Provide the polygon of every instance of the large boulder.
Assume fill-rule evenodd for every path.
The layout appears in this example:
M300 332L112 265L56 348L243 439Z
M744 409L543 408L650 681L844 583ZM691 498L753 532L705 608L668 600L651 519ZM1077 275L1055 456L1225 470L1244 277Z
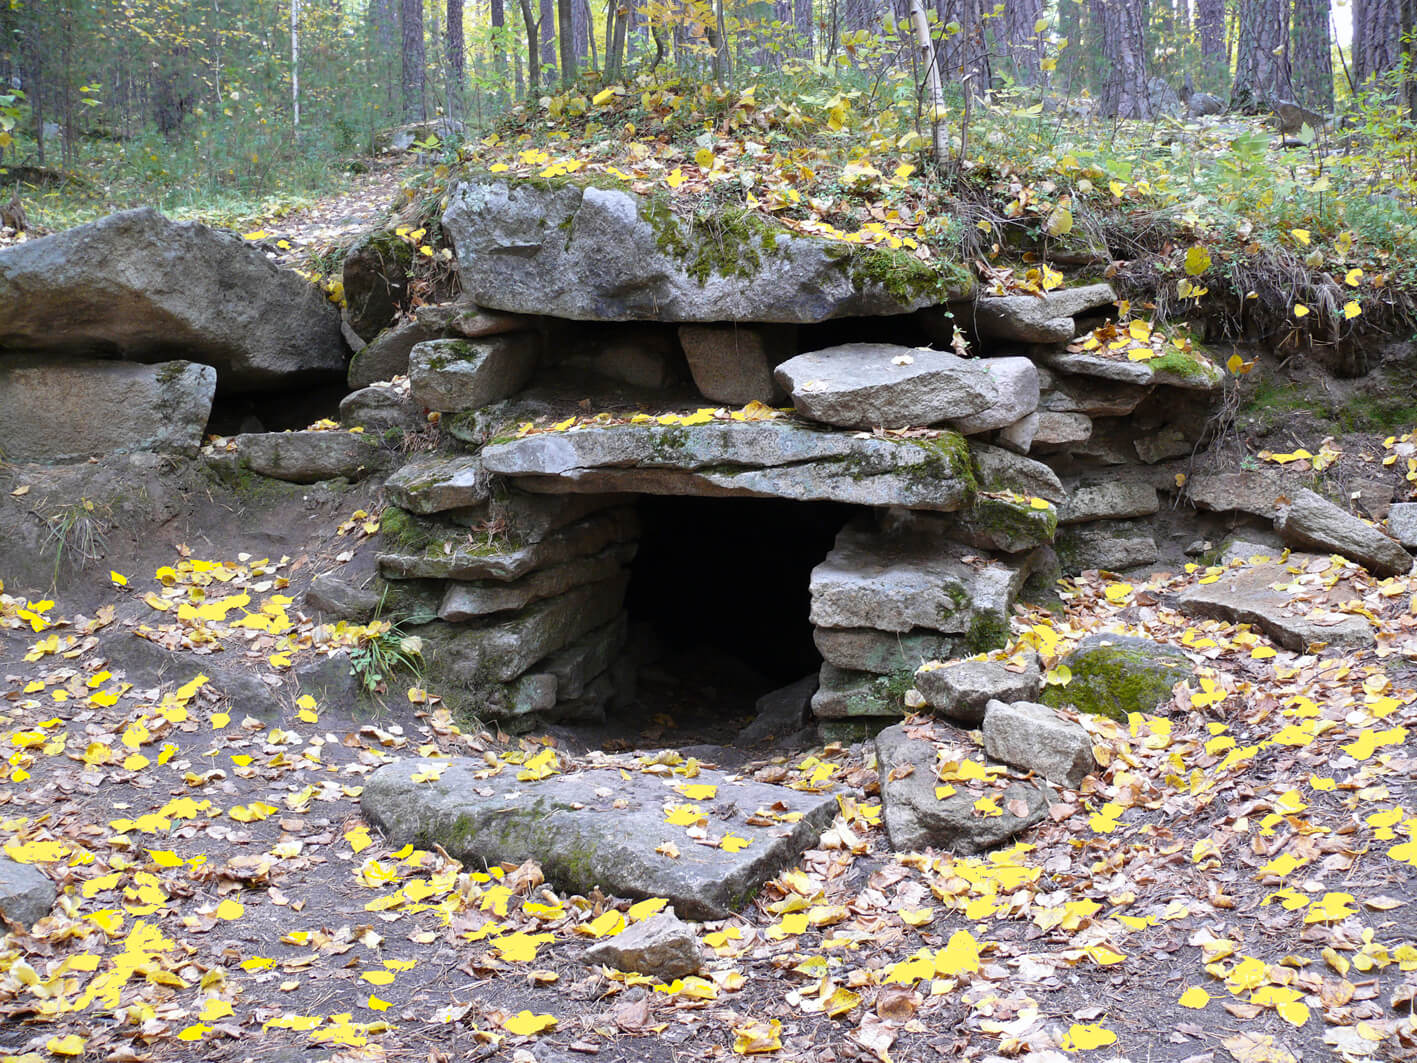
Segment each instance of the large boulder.
M999 388L980 362L962 359L947 352L882 343L850 343L798 355L777 366L775 377L799 413L811 420L840 427L858 428L922 426L968 417L993 409L999 401Z
M388 835L393 844L441 845L452 857L477 866L537 860L550 884L585 895L596 889L621 896L666 898L684 916L697 919L723 919L749 902L763 882L791 864L817 841L839 806L833 793L810 794L703 768L692 782L716 788L713 799L692 801L676 791L680 778L608 767L553 774L541 781L511 767L492 773L480 758L426 759L413 758L388 764L369 776L360 800L365 815ZM700 844L681 827L665 822L667 804L694 810L707 838L717 842L731 835L743 844ZM665 853L666 843L674 843L677 857Z
M719 210L692 218L678 218L662 200L644 198L626 190L517 180L487 174L457 186L442 222L455 246L461 287L471 301L488 308L594 321L649 320L708 323L739 321L809 323L837 317L902 314L930 305L969 289L967 274L957 263L935 268L909 255L800 236L752 213Z
M195 222L173 223L149 207L114 214L86 225L0 250L0 351L55 352L74 357L118 358L153 363L180 358L216 367L222 390L250 390L345 371L345 349L338 310L315 288L293 271L279 269L258 251L238 239Z
M153 366L111 361L76 360L51 356L0 357L0 458L12 462L60 463L85 460L97 454L148 451L195 455L210 414L218 374L209 366L176 361Z
M1280 507L1274 525L1288 544L1306 549L1320 549L1343 555L1363 565L1376 576L1385 577L1404 574L1411 570L1414 561L1402 544L1308 489L1300 489L1290 504Z
M342 268L342 282L346 305L346 318L351 329L363 340L370 341L393 322L399 310L408 301L407 284L413 265L414 249L411 243L389 231L376 231L361 237L346 253Z

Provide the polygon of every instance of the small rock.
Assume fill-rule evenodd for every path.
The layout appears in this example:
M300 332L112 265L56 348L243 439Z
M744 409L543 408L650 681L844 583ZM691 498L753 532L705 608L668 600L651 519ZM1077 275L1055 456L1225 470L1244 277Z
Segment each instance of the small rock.
M1250 562L1252 558L1259 557L1278 559L1285 549L1282 544L1276 542L1261 541L1258 536L1253 539L1234 537L1228 538L1222 542L1216 560L1217 565L1229 565L1235 561ZM1206 549L1201 551L1202 555L1210 549L1208 543Z
M881 343L851 343L795 356L777 367L775 377L802 416L821 423L859 429L929 425L977 414L991 408L999 399L998 387L979 363L946 352Z
M991 700L986 707L982 728L984 747L988 755L1016 767L1033 772L1069 789L1077 789L1087 775L1096 769L1090 735L1081 725L1062 719L1051 707L1027 701L1009 704L999 700Z
M1363 565L1380 578L1408 573L1414 561L1400 543L1307 489L1301 489L1290 504L1280 508L1275 526L1287 543L1306 549L1318 549L1341 554Z
M487 500L490 493L487 475L478 456L472 455L442 455L414 460L403 466L387 479L385 489L394 504L409 512L426 515L472 506Z
M332 573L323 573L314 577L304 596L307 608L331 618L367 621L379 607L381 596L372 590L360 587Z
M1403 546L1410 551L1417 551L1417 503L1400 503L1392 505L1387 516L1388 532Z
M58 892L53 882L33 865L19 863L4 855L0 855L0 931L9 924L27 931L40 919L49 914Z
M1159 511L1159 497L1155 487L1147 483L1134 480L1113 479L1105 482L1081 484L1074 488L1066 501L1059 507L1058 524L1065 525L1108 519L1122 519L1153 515Z
M1385 480L1365 479L1357 479L1352 482L1350 501L1356 503L1373 521L1384 521L1388 516L1394 502L1394 490L1391 483Z
M531 330L535 325L537 318L516 314L485 310L466 302L421 305L413 313L417 321L441 334L454 333L468 339L474 339L511 332Z
M1059 529L1056 540L1058 553L1065 571L1074 573L1094 569L1116 571L1154 563L1158 557L1158 548L1145 521L1097 521L1091 523L1070 525Z
M1133 446L1140 460L1147 464L1154 464L1174 458L1184 457L1191 454L1195 445L1178 427L1167 426L1155 432L1135 440Z
M383 330L354 355L347 372L347 383L352 388L358 389L408 373L410 353L417 344L437 339L439 332L415 321L397 324Z
M1226 473L1197 474L1189 478L1185 486L1186 495L1197 509L1215 512L1243 512L1271 520L1277 515L1280 497L1288 494L1295 488L1288 484L1283 473L1269 470L1251 470Z
M1039 407L1041 411L1065 413L1081 413L1093 418L1129 415L1152 391L1152 386L1056 373L1040 366L1039 371L1041 389Z
M1027 454L1031 448L1040 425L1040 418L1038 412L1033 412L1000 430L997 436L997 443L1021 454Z
M971 440L970 447L980 490L987 492L1008 492L1044 498L1056 504L1066 502L1067 493L1056 473L1047 465L1000 448Z
M754 400L767 404L779 403L786 395L774 378L774 367L797 354L797 329L793 326L712 325L684 325L679 328L679 335L697 390L707 398L717 402L743 406Z
M736 745L754 745L775 739L780 740L794 735L803 729L807 721L811 700L817 689L819 681L818 674L814 672L796 682L763 695L756 703L757 714L752 722L737 735Z
M980 852L998 845L1046 817L1049 802L1046 792L1036 785L1020 782L1010 783L997 803L1004 813L997 816L979 816L973 807L977 794L961 784L953 794L943 799L936 796L937 743L908 735L903 725L895 724L875 736L885 823L892 848L898 852L917 851L930 847L966 854Z
M1176 683L1193 675L1194 667L1184 651L1146 638L1099 632L1086 638L1061 662L1070 670L1072 677L1067 686L1050 686L1044 691L1043 701L1050 706L1072 706L1079 711L1103 715L1122 723L1126 722L1130 713L1153 713L1170 701Z
M584 959L589 964L604 965L619 971L645 974L665 982L698 973L703 967L698 940L692 928L677 918L671 910L657 913L649 918L628 927L619 934L600 940L585 950Z
M411 393L414 399L428 409L445 412L476 409L511 396L524 387L536 369L541 344L538 337L530 333L513 333L480 340L433 340L417 344L410 353L409 366Z
M370 386L351 392L340 401L339 418L341 425L347 428L363 428L367 432L381 437L388 431L411 431L426 426L427 422L422 410L409 396L390 387Z
M818 687L811 700L811 711L818 720L837 720L856 717L900 717L903 713L903 696L909 684L909 670L893 676L842 669L824 662L820 669Z
M308 484L335 478L359 480L387 464L387 455L379 450L364 434L344 431L297 431L248 434L234 436L236 452L241 465L261 475L293 483Z
M1062 343L1072 339L1075 332L1074 317L1087 311L1110 305L1116 301L1116 294L1109 284L1096 284L1072 288L1059 289L1040 295L1015 295L979 298L973 305L973 318L975 327L981 336L1035 343Z
M915 673L914 683L932 709L954 720L973 726L984 720L987 706L991 701L1024 702L1039 696L1042 688L1042 676L1037 654L1028 653L1021 669L1012 660L929 662Z
M1093 425L1091 418L1081 413L1061 413L1049 411L1040 411L1033 441L1034 446L1054 447L1086 441L1092 435Z

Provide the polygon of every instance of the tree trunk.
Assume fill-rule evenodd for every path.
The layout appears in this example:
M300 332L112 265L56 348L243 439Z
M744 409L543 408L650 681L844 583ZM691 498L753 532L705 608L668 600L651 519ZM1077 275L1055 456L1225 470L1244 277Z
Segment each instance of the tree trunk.
M958 41L960 66L959 77L962 86L968 95L982 100L990 92L992 75L987 38L985 34L982 0L960 0L958 9L961 28Z
M553 0L540 0L539 7L538 31L541 51L540 56L541 66L546 69L548 86L554 83L556 63L556 46L554 25Z
M1406 103L1412 120L1417 122L1417 0L1399 0L1400 12L1400 27L1402 35L1402 53L1406 60L1407 78L1405 83Z
M574 0L557 0L558 35L560 51L561 81L563 89L570 90L577 76L578 66L575 53Z
M1038 21L1043 15L1043 0L1005 0L1004 10L1008 52L1013 75L1017 83L1030 85L1038 83L1041 78L1042 34L1034 29Z
M447 0L446 9L446 27L445 46L447 62L452 83L450 96L460 110L466 82L466 48L464 32L464 0Z
M922 0L910 0L910 18L925 82L924 98L928 111L927 116L931 127L933 156L937 165L943 168L948 160L948 145L943 119L944 99L937 55Z
M299 48L299 0L290 0L289 25L291 44L292 129L298 134L300 123Z
M1370 82L1382 78L1397 67L1401 51L1401 11L1399 0L1354 0L1352 56L1355 80L1360 90Z
M530 0L519 0L527 39L528 56L527 65L528 95L534 97L540 92L540 71L539 20L534 16Z
M1297 102L1303 106L1320 113L1331 111L1334 103L1333 73L1329 27L1330 17L1330 0L1293 0L1292 55L1292 69L1293 87Z
M421 121L426 118L425 89L425 68L426 62L423 29L422 0L402 0L401 8L402 64L402 100L403 114L406 121Z
M1288 97L1290 80L1288 75L1286 50L1287 36L1287 4L1282 0L1241 0L1238 15L1238 34L1234 80L1231 91L1231 107L1253 114L1265 109L1277 101Z
M1200 49L1204 76L1201 80L1205 88L1219 90L1228 78L1229 67L1226 40L1225 0L1196 0L1196 27L1200 42Z
M793 21L795 32L798 38L798 44L797 55L803 58L811 59L814 53L813 38L813 9L812 0L794 0L793 11Z
M1148 119L1152 117L1147 87L1147 55L1144 43L1144 22L1142 6L1129 0L1090 0L1090 7L1099 39L1095 42L1104 68L1098 102L1101 114L1109 117Z

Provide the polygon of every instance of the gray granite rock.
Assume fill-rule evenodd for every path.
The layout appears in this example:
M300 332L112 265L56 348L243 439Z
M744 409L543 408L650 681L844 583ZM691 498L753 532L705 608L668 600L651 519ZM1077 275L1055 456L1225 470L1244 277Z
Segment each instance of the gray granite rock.
M1153 390L1153 386L1057 373L1040 367L1040 392L1039 409L1047 412L1083 414L1091 418L1129 415Z
M1374 646L1376 641L1372 626L1364 617L1331 609L1315 611L1313 604L1305 599L1273 588L1293 581L1289 566L1304 566L1317 559L1310 555L1296 554L1283 564L1278 560L1278 551L1262 550L1274 557L1273 561L1246 565L1222 576L1216 582L1205 584L1198 583L1181 594L1178 607L1186 616L1217 619L1255 626L1284 648L1300 653L1310 652L1317 644L1340 649L1361 649Z
M1001 448L971 440L970 449L979 489L986 492L1009 492L1046 499L1056 504L1066 502L1067 492L1056 473L1047 465Z
M540 339L533 333L511 333L478 340L433 340L417 344L410 353L409 374L412 397L427 409L444 412L474 410L513 395L527 384L539 363Z
M1410 551L1417 551L1417 503L1396 503L1391 506L1387 518L1388 531L1399 543Z
M1028 701L1038 697L1042 689L1042 676L1037 655L1029 653L1021 663L1007 660L971 661L930 661L915 672L914 685L931 709L953 720L975 727L983 721L989 701Z
M405 321L382 330L352 357L347 373L347 384L354 389L366 387L377 382L388 381L396 376L408 374L412 349L420 343L436 339L441 333L416 321Z
M1005 639L1012 602L1031 569L1028 555L1003 561L964 560L974 556L969 548L943 540L939 535L910 532L883 534L866 521L858 520L844 528L827 558L812 571L810 619L816 626L834 628L870 628L897 633L922 628L963 637L973 650L984 650Z
M1082 712L1103 715L1125 724L1131 713L1155 713L1170 701L1175 684L1194 675L1194 666L1185 652L1176 647L1146 638L1106 632L1092 634L1083 639L1063 661L1071 673L1071 679L1066 685L1048 686L1043 693L1043 701L1050 706L1071 706Z
M984 369L995 386L997 397L991 406L977 413L952 420L951 427L965 435L973 435L1013 425L1037 411L1040 393L1037 369L1032 360L1024 357L992 357L976 359L977 364Z
M861 429L924 426L966 417L993 409L1002 399L998 384L977 360L965 360L947 352L879 343L852 343L801 354L778 365L774 374L778 384L790 395L797 412L808 419L833 426Z
M466 295L479 306L579 320L614 321L809 323L837 317L904 313L966 294L969 283L958 266L935 268L870 248L851 249L837 242L801 236L766 221L756 233L752 227L724 227L721 214L707 222L674 216L660 204L623 189L544 184L485 174L456 186L442 221L456 248L459 280Z
M888 727L875 737L885 824L892 849L903 852L932 848L967 854L982 852L1003 843L1046 817L1049 803L1046 791L1034 784L1014 781L1005 786L974 786L953 782L954 792L943 798L936 796L938 742L910 734L902 724ZM994 796L1003 813L996 816L977 815L973 802L986 794Z
M623 651L628 640L628 616L622 612L607 624L595 629L538 663L537 669L557 677L557 700L563 702L582 697L589 685L607 672Z
M400 760L370 774L360 800L365 815L397 845L442 845L453 858L479 865L536 860L549 882L561 890L586 894L597 888L619 896L667 898L678 912L695 919L721 919L747 905L763 882L798 859L837 813L835 793L812 794L703 769L693 782L717 786L716 799L691 803L674 791L678 779L607 767L559 773L541 781L519 781L513 768L489 776L481 759ZM707 836L716 840L730 833L749 842L737 851L696 843L683 828L665 823L665 805L693 804L701 810ZM413 776L431 769L442 773L428 782L412 782ZM678 848L677 859L657 850L671 842Z
M755 400L769 405L780 403L787 395L774 379L774 367L797 354L797 339L795 326L723 325L684 325L679 327L679 337L697 389L706 399L741 406Z
M84 460L97 455L143 451L195 456L210 416L218 377L215 368L181 360L149 365L115 361L76 359L66 354L9 356L0 349L0 455L5 461L57 464ZM0 290L5 282L0 271Z
M859 717L874 718L886 717L899 718L905 711L903 697L910 673L907 668L893 676L842 669L825 662L819 672L817 689L811 700L811 711L818 720L839 720Z
M904 632L888 632L867 628L849 628L843 629L819 627L814 629L813 636L816 647L826 662L844 670L890 675L913 669L927 661L951 656L957 639L921 628Z
M968 473L959 466L968 450L960 436L950 433L917 442L857 437L851 433L818 431L785 421L727 422L691 426L635 424L533 435L485 447L480 454L487 471L511 477L525 490L550 493L623 491L713 497L777 497L803 501L837 501L876 506L895 505L924 509L953 510L964 504L969 494Z
M295 431L245 434L234 437L237 459L242 466L261 475L294 483L307 484L335 478L358 480L388 465L388 455L380 450L366 434L346 431Z
M973 321L978 332L985 337L1046 344L1068 342L1075 334L1074 317L1088 311L1111 305L1117 296L1109 284L1096 284L1071 288L1064 288L1038 295L985 296L977 300L973 307Z
M485 310L469 302L459 301L447 303L421 305L414 310L415 320L435 331L439 335L451 333L470 339L475 339L512 332L534 330L538 318L532 316Z
M1147 387L1165 385L1190 390L1213 391L1223 383L1224 372L1206 357L1198 352L1143 361L1131 361L1124 355L1116 356L1094 352L1076 352L1059 348L1039 352L1039 359L1056 372L1106 379Z
M346 428L362 428L372 435L380 437L390 430L409 431L425 427L427 423L423 410L410 396L391 387L381 386L366 386L348 394L341 400L339 408L339 422Z
M1083 442L1089 439L1093 430L1092 420L1087 415L1078 413L1062 413L1050 411L1040 411L1032 442L1035 447L1058 447Z
M1057 551L1064 570L1073 573L1094 569L1116 571L1154 563L1159 555L1150 527L1145 521L1096 521L1091 523L1071 525L1059 529L1056 538Z
M1155 487L1141 480L1115 478L1107 481L1077 484L1069 493L1067 499L1058 509L1058 524L1065 525L1104 520L1115 520L1147 516L1157 513L1160 507L1158 493Z
M756 714L752 722L738 733L735 742L741 746L753 746L770 741L787 739L802 731L807 722L811 700L819 684L819 674L813 673L802 679L764 695L755 704Z
M323 573L314 577L304 595L306 608L315 613L334 618L364 622L372 617L380 605L380 595L374 590L358 586L334 573Z
M561 595L578 586L612 578L622 573L636 552L636 543L615 543L601 552L535 570L513 581L485 580L464 582L450 581L438 612L440 619L451 622L467 621L501 612L520 609L536 601Z
M1031 448L1040 426L1040 415L1035 411L998 431L996 439L1000 445L1020 454L1027 454Z
M987 704L982 726L984 749L989 756L1020 769L1032 772L1068 789L1077 789L1087 775L1096 770L1090 735L1079 724L1063 719L1050 707L1028 701L1008 703L994 699Z
M579 521L556 530L535 543L525 543L510 537L501 542L469 544L464 533L459 540L434 542L419 551L396 544L378 559L381 574L390 579L514 580L536 569L559 564L599 552L609 545L636 539L639 532L638 517L633 509L617 508L595 513Z
M487 474L476 454L440 454L411 460L392 474L385 483L385 492L394 504L409 512L425 515L473 506L488 499L490 494Z
M1292 502L1279 508L1275 526L1287 543L1302 549L1318 549L1340 554L1362 564L1378 577L1404 574L1412 569L1413 559L1400 543L1358 518L1341 509L1310 490L1302 489L1295 493Z
M27 931L40 919L48 915L57 895L56 884L33 865L20 863L0 853L0 932L9 924Z
M584 959L586 963L607 966L620 971L645 974L666 982L697 973L704 967L698 940L692 928L677 918L672 911L661 911L613 936L599 940L585 950Z
M1189 438L1181 428L1171 425L1167 425L1156 431L1133 440L1133 448L1142 462L1152 465L1175 458L1188 457L1195 450L1195 441Z

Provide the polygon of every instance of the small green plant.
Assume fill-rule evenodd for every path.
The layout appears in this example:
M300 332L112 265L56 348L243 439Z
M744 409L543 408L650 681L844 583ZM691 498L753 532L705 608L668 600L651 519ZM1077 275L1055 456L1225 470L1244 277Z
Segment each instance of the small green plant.
M106 510L85 497L77 502L43 518L48 526L47 542L54 545L54 556L52 582L57 583L60 570L66 559L78 568L103 556L106 546L105 534L109 527Z
M370 623L367 632L350 652L351 670L364 691L371 694L382 694L386 692L386 679L396 671L405 670L418 677L422 670L422 641L419 637L406 635L399 625L376 619Z

